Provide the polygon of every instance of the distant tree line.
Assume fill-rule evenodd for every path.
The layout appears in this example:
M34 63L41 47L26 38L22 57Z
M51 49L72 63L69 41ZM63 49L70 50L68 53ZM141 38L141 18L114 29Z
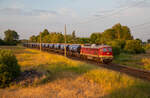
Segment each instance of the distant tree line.
M5 31L4 32L4 36L5 34L4 40L0 39L0 45L15 45L19 42L18 39L19 41L19 36L17 32L15 30L11 30L9 29Z
M87 44L85 43L92 44L106 44L112 46L114 54L117 55L118 55L122 52L135 53L144 53L145 51L145 49L141 40L139 39L134 39L129 28L129 27L121 25L119 22L118 24L116 24L111 28L107 29L103 32L95 32L91 34L89 38L85 38L77 37L76 38L75 31L71 32L73 33L69 35L66 35L67 43L76 44ZM46 28L45 30L38 35L36 36L34 35L30 37L29 41L32 42L40 42L40 35L41 33L41 41L44 43L64 43L64 35L60 32L49 32ZM150 43L150 40L148 40L148 43Z
M115 40L132 40L133 38L133 37L130 32L130 29L126 26L122 26L120 23L113 26L113 27L108 29L101 33L102 32L96 32L92 33L90 37L89 38L85 38L77 37L76 38L75 31L71 32L73 33L69 35L66 35L67 41L67 43L86 44L84 43L99 44L105 44L110 41ZM47 43L64 43L64 35L60 32L49 32L46 28L41 34L42 42ZM36 36L35 35L31 36L29 40L31 42L40 42L40 34Z
M73 34L68 34L66 35L67 43L74 44L105 44L109 45L113 47L113 51L115 55L119 55L121 52L136 53L144 53L146 49L150 49L150 39L146 42L148 43L143 44L142 40L138 39L134 39L129 28L129 27L121 25L119 22L118 24L116 24L110 28L107 29L102 32L95 32L90 35L91 36L86 38L82 37L77 37L75 33L76 33L75 30L71 33ZM64 43L64 34L63 36L62 32L50 32L46 29L38 34L39 35L34 35L29 38L29 40L21 40L19 41L19 36L17 32L9 29L4 32L5 36L4 40L0 39L0 45L16 45L18 42L23 42L21 43L28 42L32 42L39 43L40 41L41 40L43 44L44 43ZM40 38L41 35L41 39Z

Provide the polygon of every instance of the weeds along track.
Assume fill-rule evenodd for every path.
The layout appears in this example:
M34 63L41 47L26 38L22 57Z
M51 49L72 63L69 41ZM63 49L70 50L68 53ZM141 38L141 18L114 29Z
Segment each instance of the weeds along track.
M72 56L66 56L70 59L76 60L91 64L102 67L108 69L116 71L127 74L128 75L138 78L145 80L150 81L150 71L143 70L135 68L133 68L125 66L118 64L111 63L107 64L98 63L98 62L88 59L82 59L78 57ZM41 50L52 54L56 54L61 55L63 56L64 54L57 53L52 51L49 51ZM33 49L32 47L31 49Z
M106 64L101 64L91 60L84 60L85 61L84 62L96 65L97 66L98 66L112 70L127 74L128 75L138 78L145 80L150 81L150 71L143 70L135 68L133 68L121 65L112 63ZM79 59L81 58L71 57L71 59L74 59L83 61L83 60Z
M115 69L119 71L127 74L132 76L140 78L146 80L150 81L150 71L143 70L141 69L133 68L121 65L117 64L109 64L109 66L111 66Z

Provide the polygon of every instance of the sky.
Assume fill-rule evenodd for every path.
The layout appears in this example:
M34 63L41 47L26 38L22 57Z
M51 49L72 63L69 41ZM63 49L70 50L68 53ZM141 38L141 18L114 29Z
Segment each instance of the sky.
M91 33L96 32L102 32L107 29L118 23L122 23L121 24L129 27L134 38L139 38L145 41L150 38L150 0L0 0L0 37L3 38L4 36L3 32L8 29L10 29L14 30L18 32L20 36L20 39L26 39L33 35L37 35L38 34L45 29L47 29L51 32L64 32L64 26L66 23L67 27L67 34L71 34L71 33L74 29L76 32L76 36L81 37L89 37Z

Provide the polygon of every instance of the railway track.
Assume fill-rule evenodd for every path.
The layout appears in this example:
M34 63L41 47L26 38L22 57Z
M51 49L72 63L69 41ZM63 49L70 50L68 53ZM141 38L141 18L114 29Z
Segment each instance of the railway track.
M118 64L111 63L107 64L98 64L98 63L91 60L84 60L84 62L96 65L97 66L98 66L112 70L119 72L124 73L131 76L145 80L150 81L150 71L143 70L135 68L125 66ZM71 57L71 59L80 60L81 60L81 59L73 57Z
M133 68L125 66L118 64L111 63L107 64L101 64L94 61L93 60L85 59L84 60L78 57L72 56L74 57L70 56L66 56L70 59L81 61L85 61L84 62L92 64L98 66L108 69L119 72L124 73L131 76L141 79L145 80L150 81L150 71L143 70L135 68ZM63 55L63 54L58 53L50 51L44 51L46 52L54 54Z

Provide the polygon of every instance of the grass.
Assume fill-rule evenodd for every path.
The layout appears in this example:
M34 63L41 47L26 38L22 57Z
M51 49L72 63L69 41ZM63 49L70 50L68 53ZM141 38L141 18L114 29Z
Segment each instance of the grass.
M121 53L118 57L114 58L116 59L112 62L117 63L131 67L133 67L141 69L150 70L149 66L150 60L149 62L150 56L150 50L149 50L144 54L129 54Z
M15 97L15 95L23 93L22 96L27 96L29 97L34 96L37 94L41 94L43 98L44 97L51 97L56 94L49 95L51 91L52 92L58 93L57 97L71 97L70 94L74 95L75 93L76 92L81 92L81 96L80 95L80 93L75 96L84 97L87 97L82 95L84 95L84 94L88 96L95 97L101 93L101 97L112 98L148 98L150 95L150 82L145 81L131 77L121 73L110 70L109 70L96 66L82 62L74 60L72 60L63 56L41 52L37 50L28 49L24 48L17 48L17 46L15 50L13 50L15 54L22 69L22 71L27 70L32 68L38 70L36 71L44 73L44 76L35 80L34 82L35 86L27 86L24 88L19 87L21 86L13 86L7 89L3 90L0 90L0 96L2 93L4 97L5 96L11 94L10 88L14 87L12 88L16 91L12 91ZM121 63L124 62L132 62L132 60L128 59L134 56L132 55L121 54L120 57ZM139 59L135 59L135 61L139 61L140 63ZM82 87L80 86L84 84L86 84ZM48 89L47 88L47 87L52 87ZM8 46L7 49L9 48L10 49ZM62 94L59 93L62 92ZM80 81L83 80L82 82ZM88 83L86 82L89 81ZM33 92L31 93L28 92Z

